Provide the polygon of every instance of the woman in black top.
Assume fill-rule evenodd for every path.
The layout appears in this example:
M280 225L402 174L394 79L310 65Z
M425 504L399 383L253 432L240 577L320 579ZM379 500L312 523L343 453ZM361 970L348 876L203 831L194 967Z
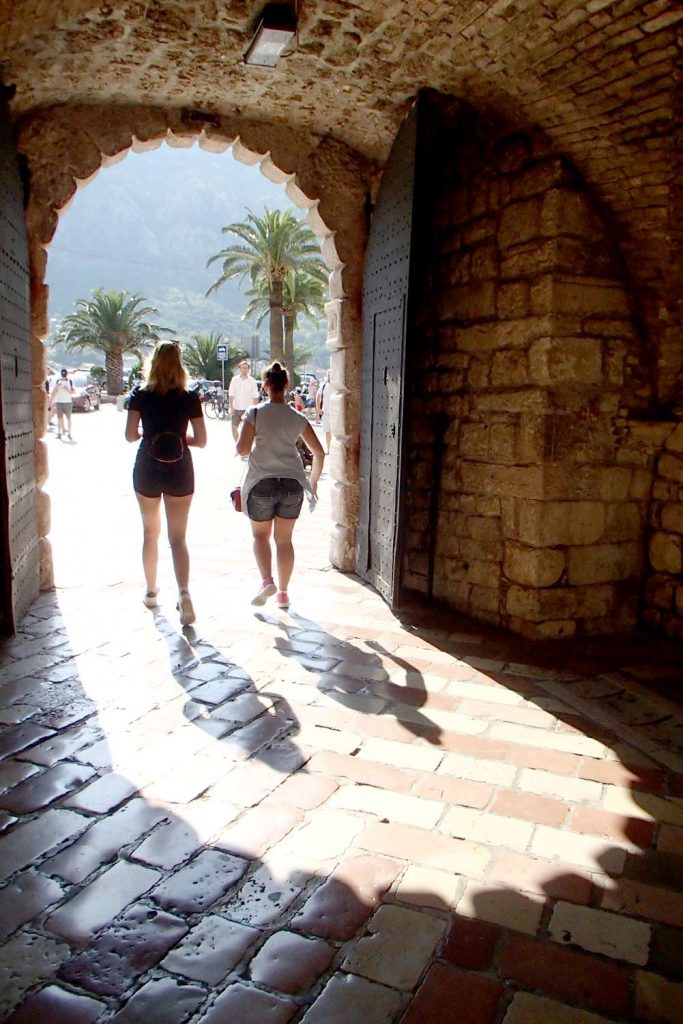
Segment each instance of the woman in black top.
M207 438L201 403L197 395L186 391L187 375L182 364L179 343L174 341L157 342L152 358L147 384L133 391L129 400L125 437L128 442L140 442L133 473L133 483L142 516L144 534L142 555L146 586L143 602L149 609L157 606L158 541L161 527L161 502L163 498L175 574L179 589L178 608L182 625L189 625L196 619L189 591L189 555L186 543L187 522L194 489L194 471L189 446L205 447Z

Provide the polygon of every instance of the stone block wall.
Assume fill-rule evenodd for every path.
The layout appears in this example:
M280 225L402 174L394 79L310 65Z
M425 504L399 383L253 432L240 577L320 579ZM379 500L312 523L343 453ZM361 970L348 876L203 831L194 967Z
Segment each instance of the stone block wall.
M662 443L656 460L649 519L648 554L648 568L644 596L644 617L647 622L663 630L669 636L683 638L683 423L656 424L662 435Z
M448 160L440 160L436 145L422 218L428 225L419 244L424 266L420 291L434 290L430 306L417 307L411 340L407 437L407 523L403 560L403 586L436 597L478 618L499 623L530 636L556 636L623 629L635 622L643 570L643 540L653 468L620 459L618 437L628 419L646 408L652 397L651 375L636 327L631 298L613 239L584 186L568 162L551 151L543 138L517 135L493 143L463 118L452 133L454 149Z

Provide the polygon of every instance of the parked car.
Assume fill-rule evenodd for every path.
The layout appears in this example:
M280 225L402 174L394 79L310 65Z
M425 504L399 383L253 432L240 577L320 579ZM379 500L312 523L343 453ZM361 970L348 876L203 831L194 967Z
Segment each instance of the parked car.
M80 370L76 370L68 373L68 378L72 383L74 391L72 398L73 407L74 411L81 411L88 412L92 410L99 410L100 406L100 388L92 379L87 371Z
M222 391L222 381L205 379L192 381L188 390L195 391L199 394L201 400L204 401L218 392Z

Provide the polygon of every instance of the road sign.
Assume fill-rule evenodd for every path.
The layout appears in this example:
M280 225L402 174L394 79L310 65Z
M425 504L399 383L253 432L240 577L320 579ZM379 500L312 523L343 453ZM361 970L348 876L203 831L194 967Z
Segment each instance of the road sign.
M218 344L216 350L216 356L218 360L223 362L227 360L228 356L228 346L223 344Z

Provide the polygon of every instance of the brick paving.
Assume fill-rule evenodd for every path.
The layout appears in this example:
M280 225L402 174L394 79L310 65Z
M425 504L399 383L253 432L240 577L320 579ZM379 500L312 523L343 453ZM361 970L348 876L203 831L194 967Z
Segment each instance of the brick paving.
M355 1024L596 1024L683 1021L683 713L672 699L683 678L681 650L641 641L536 648L458 617L416 607L396 617L363 582L328 569L325 532L302 525L291 613L252 609L245 600L254 582L246 523L231 514L214 521L224 480L197 510L194 568L198 626L181 632L170 598L154 613L141 605L135 519L123 516L98 580L75 580L35 601L17 637L4 645L0 675L0 1019L17 1024L90 1024L96 1022L185 1024Z

